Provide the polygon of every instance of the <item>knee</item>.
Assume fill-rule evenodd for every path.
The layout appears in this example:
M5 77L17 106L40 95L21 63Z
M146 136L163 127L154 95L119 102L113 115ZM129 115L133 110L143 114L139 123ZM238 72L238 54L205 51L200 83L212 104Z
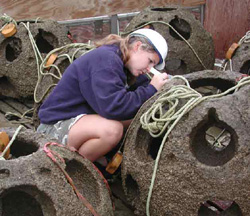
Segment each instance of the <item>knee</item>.
M121 139L123 135L123 131L124 129L123 125L120 122L116 121L118 122L113 122L108 126L106 128L104 132L103 136L107 141L108 143L112 145L112 147L115 147Z

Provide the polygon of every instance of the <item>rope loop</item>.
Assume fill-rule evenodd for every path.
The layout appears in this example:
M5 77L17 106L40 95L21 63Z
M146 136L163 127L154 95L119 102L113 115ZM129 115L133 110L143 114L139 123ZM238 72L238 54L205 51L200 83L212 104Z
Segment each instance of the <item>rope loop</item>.
M245 35L239 40L238 44L240 45L244 43L250 43L250 30L248 31L247 31Z
M9 23L14 23L17 27L17 23L14 18L11 17L4 13L1 17L0 15L0 20L4 21L3 22L8 24Z
M156 137L162 135L166 128L170 126L179 116L188 105L193 103L195 99L202 97L201 94L189 87L184 85L176 85L178 86L173 86L170 90L160 96L151 107L148 111L141 116L140 121L143 129L147 130L151 136Z
M176 125L184 115L188 113L189 111L202 102L209 99L218 98L224 96L233 91L238 91L240 87L250 84L250 77L248 76L241 79L239 81L235 86L219 94L206 96L204 97L198 92L191 88L188 82L185 77L179 76L173 76L172 80L178 78L185 81L186 85L177 85L172 87L166 92L161 95L152 105L146 112L141 115L140 120L143 129L147 130L152 137L158 137L164 135L156 158L148 194L146 206L146 215L150 216L149 207L157 171L161 153L168 137L168 136Z
M57 56L57 59L62 58L67 58L70 64L75 60L75 56L79 51L84 50L85 52L81 55L85 54L91 50L95 48L94 46L89 44L83 43L76 43L68 44L64 46L51 50L46 56L44 59L42 55L30 30L30 23L34 23L37 24L38 22L42 22L39 17L34 20L24 20L18 21L18 25L23 25L26 29L27 30L29 39L33 49L36 61L37 69L37 75L38 77L34 91L34 102L38 104L43 100L51 88L52 88L58 84L51 84L45 91L40 98L37 98L37 90L44 76L51 76L57 80L59 81L62 77L62 73L57 65L55 64L50 65L46 66L47 61L51 54L55 53L59 53L61 54ZM0 15L0 20L3 20L5 24L0 30L1 31L7 24L11 22L15 24L17 27L17 22L11 17L5 14L4 13L1 17ZM15 116L22 119L22 118L26 117L27 118L23 119L23 123L32 123L32 119L30 118L28 119L25 115L28 113L24 113L23 115L11 113L7 113L6 116ZM77 49L73 52L72 56L66 53L71 49ZM48 68L51 68L55 68L55 73L53 73L49 72ZM21 122L16 122L19 123Z
M56 86L58 84L51 84L42 95L40 98L37 98L37 94L38 88L44 76L51 76L57 80L59 81L61 79L63 71L62 73L59 68L56 64L53 64L46 66L47 61L52 54L58 54L57 59L61 58L65 58L69 60L70 65L75 59L76 54L80 51L84 51L82 55L83 55L95 48L94 46L86 43L72 43L61 47L57 48L54 49L49 52L43 60L42 58L39 64L37 60L37 64L38 78L34 92L34 99L35 103L40 103L44 99L46 95L52 87ZM66 53L67 52L72 49L76 49L71 55ZM51 71L47 69L49 68L55 68L55 73L49 72ZM35 49L34 52L36 52Z

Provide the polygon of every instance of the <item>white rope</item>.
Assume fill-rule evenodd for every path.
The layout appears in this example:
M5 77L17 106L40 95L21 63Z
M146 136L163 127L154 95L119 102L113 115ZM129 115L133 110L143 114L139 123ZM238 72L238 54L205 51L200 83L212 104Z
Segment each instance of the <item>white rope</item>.
M24 126L20 125L17 129L12 137L12 138L8 144L5 148L3 152L2 152L0 156L0 160L5 160L4 156L13 143L15 141L16 137L20 131Z
M247 31L245 35L239 40L238 45L240 46L244 43L250 43L250 31ZM230 71L233 71L233 64L232 59L230 59L224 62L223 70L224 72L227 68L228 63L229 63L229 67Z
M239 40L238 44L240 45L244 43L250 43L250 31L247 31L245 35Z
M0 21L1 19L4 23L5 24L1 27L0 31L2 31L5 27L6 25L10 23L14 23L16 27L17 25L17 24L15 20L11 17L4 13L4 14L0 16Z
M165 130L166 132L163 138L156 158L155 163L148 194L146 206L146 212L147 216L150 216L150 202L154 185L159 162L160 160L161 153L166 142L168 136L172 130L182 117L192 109L199 104L207 99L218 98L228 94L229 92L236 91L242 86L250 83L250 77L245 77L238 82L235 86L222 93L219 94L202 97L202 95L190 87L189 84L186 86L181 85L177 86L173 86L168 92L162 94L145 113L141 116L140 121L143 129L147 130L152 137L158 137L162 135ZM176 111L177 107L179 103L183 99L188 101ZM173 78L179 78L183 79L187 84L188 82L184 77L178 76L173 76ZM168 110L164 113L163 107L167 106Z

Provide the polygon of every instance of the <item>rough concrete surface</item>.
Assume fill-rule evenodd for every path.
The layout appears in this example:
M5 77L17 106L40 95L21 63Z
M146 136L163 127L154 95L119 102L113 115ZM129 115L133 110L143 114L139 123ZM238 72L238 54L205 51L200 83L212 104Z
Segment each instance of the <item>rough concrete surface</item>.
M49 70L44 70L42 75L37 83L37 90L34 94L34 95L36 99L36 103L34 103L33 122L36 128L40 125L40 121L38 117L38 110L41 105L45 99L49 96L50 92L52 91L59 81L60 79L53 76L54 75L58 77L59 77L64 73L66 69L70 64L69 57L73 60L74 60L85 54L85 53L94 48L93 46L83 47L86 45L82 44L82 47L70 47L62 49L61 50L56 52L57 56L63 55L60 58L58 57L53 64L58 68L58 70L54 67L49 68Z
M29 97L33 96L34 91L38 78L37 66L35 54L30 40L28 32L26 28L28 26L27 22L18 22L17 33L11 37L5 39L3 35L0 35L0 96L6 96L16 98ZM55 48L62 46L71 42L67 35L67 31L66 27L59 24L55 21L51 20L39 20L36 24L33 20L29 22L29 27L30 31L41 54L41 57L44 58L49 52ZM42 62L38 54L39 64ZM26 24L26 27L22 24Z
M11 216L33 215L48 216L56 215L60 216L77 215L93 215L89 210L77 196L74 192L73 188L57 165L49 158L43 150L44 144L53 140L41 134L36 133L30 130L22 129L16 138L11 148L11 156L9 160L0 160L0 215ZM73 181L73 183L78 190L89 202L99 214L105 216L114 215L109 191L99 173L94 167L92 163L75 152L63 147L51 146L48 148L52 150L57 161L63 170L67 172ZM11 128L1 128L1 131L6 131L11 138L15 131Z
M150 212L152 216L168 215L175 216L185 215L196 216L200 210L201 204L209 200L234 201L241 210L237 210L238 215L248 215L250 211L249 199L250 193L250 172L248 168L250 165L249 149L250 108L250 86L249 84L240 88L237 92L233 92L221 97L207 100L201 103L184 116L175 127L170 134L163 148L160 159L150 204ZM168 90L172 85L183 84L183 81L172 79L162 90L146 102L139 111L129 129L124 149L124 159L122 165L122 178L124 191L130 204L135 208L135 215L146 215L146 203L148 192L156 157L163 137L153 138L141 127L140 120L141 115L148 109L159 96ZM235 80L243 74L227 71L223 72L219 71L211 71L207 70L185 75L193 88L197 89L201 86L212 86L223 92L235 85ZM225 147L218 150L211 145L206 138L206 131L213 127L223 128L230 138L229 141ZM207 214L199 214L203 216Z
M61 76L65 71L65 70L70 64L69 57L73 60L77 59L78 58L83 55L91 49L94 47L89 46L85 48L84 46L86 45L82 44L78 46L80 47L73 47L73 43L71 48L70 46L67 48L61 49L56 52L55 52L58 57L53 64L58 67L58 71L55 67L51 67L47 70L44 70L44 75L41 76L41 78L37 84L36 99L42 102L49 94L53 89L55 86L59 81ZM62 55L60 58L58 56Z
M164 22L168 24L166 25L161 23L154 23L149 27L160 33L166 40L168 42L169 50L166 60L166 65L165 69L168 73L176 75L179 74L185 74L206 69L213 69L213 65L215 60L214 53L214 46L213 42L212 37L203 27L199 21L195 19L194 15L187 10L181 7L175 6L166 6L168 7L155 8L149 7L142 11L132 19L127 27L126 26L125 32L129 33L140 26L147 23L147 22L154 21ZM189 45L170 27L168 25L172 25L171 26L185 38ZM192 49L196 52L205 67L205 69L196 56Z
M239 73L250 75L250 42L248 43L244 43L239 46L241 47L238 47L232 57L232 70L234 71L241 72ZM230 69L230 65L228 62L227 68L228 70Z

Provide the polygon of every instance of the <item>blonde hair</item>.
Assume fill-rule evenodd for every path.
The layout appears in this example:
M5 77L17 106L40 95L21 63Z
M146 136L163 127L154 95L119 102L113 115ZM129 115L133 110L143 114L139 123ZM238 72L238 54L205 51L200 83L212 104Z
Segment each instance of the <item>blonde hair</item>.
M124 63L125 64L126 64L130 57L129 54L129 49L131 49L133 43L137 41L141 41L143 50L145 50L149 52L155 52L154 48L145 37L135 36L134 35L132 36L129 35L124 38L121 37L121 36L113 34L111 34L99 41L95 42L95 46L98 47L102 46L103 45L110 45L114 44L118 45L121 51L122 55L122 59Z

